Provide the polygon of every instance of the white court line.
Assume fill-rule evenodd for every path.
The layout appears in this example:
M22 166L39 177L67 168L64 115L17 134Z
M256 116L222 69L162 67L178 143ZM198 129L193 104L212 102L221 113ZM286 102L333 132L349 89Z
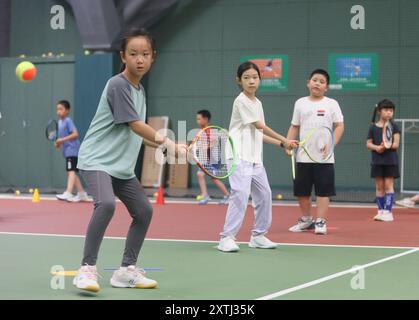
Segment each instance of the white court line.
M408 255L419 251L419 248L415 248L407 251L378 260L374 261L370 263L355 267L336 273L332 274L328 276L293 287L276 292L256 299L257 300L269 300L283 296L288 294L294 292L328 281L351 273L355 273L357 271L371 267L376 265Z
M374 208L377 206L374 204L369 204L335 203L331 202L330 207L339 208ZM33 196L25 195L15 196L15 195L0 194L0 200L31 200ZM172 198L170 199L166 199L164 203L173 204L197 204L197 200L177 200ZM298 203L294 201L288 201L276 202L276 201L272 203L272 206L284 207L298 207ZM46 201L61 201L52 196L51 196L49 197L40 197L41 201L45 200ZM219 206L218 202L210 202L206 205L214 205ZM151 204L157 201L154 199L150 199ZM313 207L317 207L315 203L313 203ZM116 202L121 202L118 198ZM73 203L72 203L72 205L78 205ZM90 199L88 202L92 202ZM251 202L248 203L251 205Z
M378 249L419 249L419 247L391 246L383 246L361 245L349 245L327 244L318 244L296 243L279 243L280 246L296 246L319 247L348 248L355 248ZM0 235L14 235L33 236L56 237L81 238L85 238L85 235L54 234L44 233L36 233L14 232L0 232ZM218 240L206 240L184 239L175 239L153 238L147 238L144 240L150 241L173 242L201 243L218 243ZM117 240L125 240L127 237L105 236L104 239ZM243 242L238 241L237 243L242 244L248 244L248 242L241 241Z

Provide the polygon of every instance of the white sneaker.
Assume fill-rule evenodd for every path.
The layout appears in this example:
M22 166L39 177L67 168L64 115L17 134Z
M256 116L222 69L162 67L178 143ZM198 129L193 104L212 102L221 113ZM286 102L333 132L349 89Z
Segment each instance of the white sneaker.
M373 219L377 221L381 221L381 217L384 211L385 210L378 210L376 217L375 215Z
M314 222L312 218L313 217L301 217L300 219L299 217L298 223L290 228L289 227L289 231L294 232L302 232L306 230L309 230L314 228Z
M64 193L56 195L56 198L60 200L66 200L64 201L68 200L73 197L73 194L66 191Z
M211 200L212 200L210 196L208 195L204 195L206 196L203 196L201 200L199 200L198 204L201 205L205 205Z
M80 192L75 196L72 197L66 200L69 202L84 202L89 200L88 196L86 192L82 192L81 194Z
M380 216L377 215L374 219L377 221L390 222L394 221L393 213L385 210L383 210Z
M149 289L157 287L157 281L148 278L144 275L146 274L144 270L133 265L126 267L121 267L113 273L110 283L113 287L122 288L134 288Z
M223 196L223 197L218 203L218 204L222 205L230 203L229 202L229 196Z
M404 199L396 201L396 204L404 207L410 208L414 208L415 206L415 202L411 200L409 199L411 198L404 198Z
M273 249L277 247L279 245L278 244L271 241L266 237L263 235L254 236L252 235L249 243L249 247L254 248L269 249Z
M86 265L80 268L77 273L73 280L73 285L74 285L79 289L80 289L93 292L98 292L100 289L99 285L97 281L98 275L97 271L96 266L92 266Z
M228 236L221 238L218 246L217 249L224 252L235 252L239 251L240 248L239 247L236 243L234 237Z
M326 221L324 220L317 220L315 224L315 234L324 235L328 234L327 233L327 230Z

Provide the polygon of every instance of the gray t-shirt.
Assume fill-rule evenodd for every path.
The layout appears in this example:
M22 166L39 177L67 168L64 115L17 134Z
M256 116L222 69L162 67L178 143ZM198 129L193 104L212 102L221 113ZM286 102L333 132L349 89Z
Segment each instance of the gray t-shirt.
M95 170L104 171L114 177L121 179L130 179L135 177L134 170L143 139L131 130L127 123L138 120L145 121L146 108L145 97L145 93L143 87L136 88L128 82L122 73L121 73L108 80L101 96L97 110L84 139L80 147L78 162L78 168L84 170Z

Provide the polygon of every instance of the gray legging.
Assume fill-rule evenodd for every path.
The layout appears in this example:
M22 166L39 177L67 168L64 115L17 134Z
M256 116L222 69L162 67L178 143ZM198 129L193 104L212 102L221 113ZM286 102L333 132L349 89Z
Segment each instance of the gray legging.
M141 248L152 217L152 207L142 187L137 178L125 180L113 177L102 171L86 171L82 170L81 174L88 187L89 193L92 195L94 203L94 211L88 226L84 248L84 256L81 264L96 265L98 253L105 231L113 216L115 209L115 195L123 202L133 219L128 232L122 262L122 266L136 265L139 252Z

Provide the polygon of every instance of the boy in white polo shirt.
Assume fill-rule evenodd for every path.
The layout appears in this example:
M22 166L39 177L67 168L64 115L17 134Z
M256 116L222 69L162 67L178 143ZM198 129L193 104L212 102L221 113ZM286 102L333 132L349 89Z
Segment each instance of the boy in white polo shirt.
M315 228L315 234L327 234L326 217L330 201L330 197L335 195L334 154L324 163L315 163L303 152L298 152L296 157L297 165L296 176L294 182L294 194L298 199L300 208L302 215L297 224L289 229L292 232L301 232L305 230ZM326 70L316 69L311 74L307 84L310 94L309 96L298 99L295 104L291 125L288 132L287 139L296 139L299 135L301 141L314 127L326 126L333 130L334 134L334 142L336 147L343 134L344 128L343 116L338 101L324 96L329 84L329 75ZM311 193L314 184L317 206L317 219L314 219L311 213Z

